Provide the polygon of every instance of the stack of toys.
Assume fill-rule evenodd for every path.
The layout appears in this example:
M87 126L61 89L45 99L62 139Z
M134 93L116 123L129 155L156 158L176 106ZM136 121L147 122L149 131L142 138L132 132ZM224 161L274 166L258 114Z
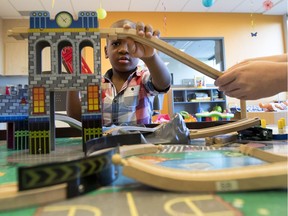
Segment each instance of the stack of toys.
M206 121L228 121L235 116L234 115L233 113L224 113L226 112L222 113L217 111L212 111L210 112L205 112L197 113L195 114L197 118L197 119L199 122Z
M197 122L197 118L196 118L192 115L186 111L180 111L180 114L183 118L185 123L186 122Z

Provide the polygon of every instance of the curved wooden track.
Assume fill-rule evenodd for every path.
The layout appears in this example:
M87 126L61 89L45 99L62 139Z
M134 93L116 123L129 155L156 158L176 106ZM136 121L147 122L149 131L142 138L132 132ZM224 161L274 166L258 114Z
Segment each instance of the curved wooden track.
M160 166L136 157L130 157L125 159L118 155L114 155L112 159L114 163L123 165L123 170L122 171L124 175L145 184L156 188L170 191L185 192L215 192L234 191L257 190L287 188L287 175L288 171L287 162L287 157L278 155L260 150L256 148L245 146L244 145L239 147L239 152L264 160L269 163L262 165L256 165L250 166L208 171L186 171ZM130 155L123 149L119 152L123 152L125 157ZM132 152L137 156L137 145ZM138 146L140 153L144 153L142 147Z
M145 45L151 46L160 51L179 61L196 70L214 79L216 79L223 74L219 71L209 66L187 54L181 51L167 43L159 39L153 37L150 39L143 37L138 36L135 29L111 28L106 29L88 29L85 31L95 31L100 32L100 37L103 38L115 39L117 38L121 39L129 37L136 41ZM27 39L29 34L29 28L18 27L12 29L8 31L8 36L20 40ZM39 32L48 32L52 30L46 29L39 29ZM83 31L83 29L79 29L79 31ZM71 31L74 29L68 29Z
M214 79L216 79L223 74L219 71L211 67L200 61L185 53L165 42L159 39L153 37L150 39L138 36L135 29L132 29L126 30L122 28L113 28L111 29L100 29L101 38L102 37L114 38L118 38L120 39L129 37L136 41L145 45L147 45L153 47L158 50L183 63L188 66Z
M197 130L190 130L190 138L192 139L199 138L203 138L217 135L222 134L230 133L231 132L243 130L253 126L258 126L262 123L261 122L259 118L253 118L249 119L242 119L235 122L225 124L208 128L201 129Z

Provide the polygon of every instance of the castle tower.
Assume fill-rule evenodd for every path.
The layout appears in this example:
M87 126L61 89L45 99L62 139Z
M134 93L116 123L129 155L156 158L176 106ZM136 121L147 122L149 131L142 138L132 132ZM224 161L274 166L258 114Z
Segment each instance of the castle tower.
M102 123L100 86L101 82L100 57L100 35L98 29L97 12L81 11L78 15L78 20L73 20L72 15L67 12L59 12L52 21L48 11L36 11L30 13L29 46L29 93L30 97L28 125L29 125L29 150L31 154L45 154L55 149L55 92L62 91L79 91L81 94L82 127L83 143L90 139L102 136ZM93 50L94 63L94 67L89 74L83 68L81 63L82 59L82 52L87 46ZM72 48L72 52L69 57L70 65L74 70L67 73L63 73L63 60L62 55L65 50ZM43 61L50 58L49 65L51 70L46 72L43 68ZM68 23L63 23L64 18ZM44 58L45 54L47 58Z

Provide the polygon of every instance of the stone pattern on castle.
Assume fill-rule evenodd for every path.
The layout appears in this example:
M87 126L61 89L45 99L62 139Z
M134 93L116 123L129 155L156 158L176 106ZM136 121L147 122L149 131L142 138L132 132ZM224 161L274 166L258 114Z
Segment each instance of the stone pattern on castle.
M23 119L23 116L28 117L29 102L28 99L28 84L23 87L20 83L17 87L11 86L10 89L10 94L8 95L0 95L0 122L7 122L12 116L16 118L16 116L19 116L19 118Z

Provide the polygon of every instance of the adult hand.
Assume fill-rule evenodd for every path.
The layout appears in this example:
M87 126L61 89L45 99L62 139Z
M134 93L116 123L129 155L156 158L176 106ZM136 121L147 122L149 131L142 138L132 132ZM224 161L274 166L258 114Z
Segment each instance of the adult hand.
M229 69L221 76L215 81L215 85L219 86L219 90L224 92L226 96L234 97L239 99L248 100L253 100L261 98L266 97L272 96L284 90L282 85L285 85L285 75L283 72L283 67L285 67L285 63L280 62L264 61L245 61L241 63L237 64ZM287 80L287 73L286 78Z

